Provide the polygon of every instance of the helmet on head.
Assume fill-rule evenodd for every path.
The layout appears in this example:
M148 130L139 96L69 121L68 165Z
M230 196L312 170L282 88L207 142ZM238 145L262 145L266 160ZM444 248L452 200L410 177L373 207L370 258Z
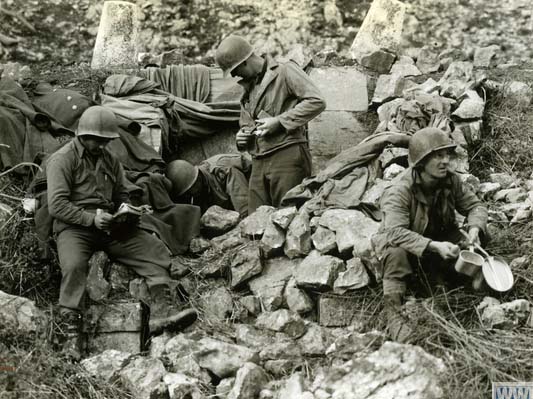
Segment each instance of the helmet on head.
M81 115L76 132L77 137L87 135L100 137L108 139L112 139L119 138L118 129L118 124L114 113L109 109L102 106L91 106Z
M456 146L445 132L437 128L429 127L418 130L410 137L408 157L409 159L409 165L413 167L417 165L426 157L432 153L444 149L451 149L456 147Z
M222 40L222 41L217 48L215 58L218 65L222 68L224 77L226 77L239 65L250 57L253 53L253 48L247 40L240 36L235 35L231 35Z
M177 160L170 162L167 166L166 172L166 176L172 183L172 190L175 195L179 197L188 191L193 185L196 181L199 172L197 167L184 160Z

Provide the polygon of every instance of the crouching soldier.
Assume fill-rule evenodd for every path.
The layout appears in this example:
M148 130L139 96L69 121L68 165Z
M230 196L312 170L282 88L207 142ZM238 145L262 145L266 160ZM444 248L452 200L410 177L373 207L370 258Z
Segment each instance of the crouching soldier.
M104 148L110 141L119 137L116 120L112 111L100 106L94 106L87 109L81 116L75 138L52 155L47 164L47 175L49 211L54 220L53 227L56 238L59 259L62 275L59 300L60 325L75 335L81 326L81 313L86 285L89 259L95 251L103 250L113 259L129 267L144 278L149 288L151 298L149 327L153 335L165 329L178 330L196 321L196 312L191 309L181 309L176 300L178 283L170 278L169 271L171 262L169 251L159 239L133 224L127 229L112 230L112 214L121 203L130 201L125 186L124 172L120 163Z
M449 170L450 156L456 146L443 131L435 128L425 128L416 132L411 138L409 146L409 162L410 166L399 180L385 191L381 200L381 206L383 217L379 232L373 238L373 243L383 268L384 309L387 319L387 329L391 338L401 342L407 341L412 331L401 313L402 300L406 291L406 279L414 273L419 273L418 278L427 277L430 282L444 282L450 279L461 280L454 268L454 263L460 252L458 244L463 238L457 223L455 210L466 217L465 221L470 243L477 243L485 236L487 217L487 209L471 190L463 184L457 174Z
M166 172L166 176L172 183L171 197L176 201L181 197L191 197L194 204L200 206L202 213L206 211L210 206L217 205L225 209L238 211L242 218L248 215L248 180L251 170L251 159L243 154L218 154L206 160L195 166L184 160L176 160L169 163Z

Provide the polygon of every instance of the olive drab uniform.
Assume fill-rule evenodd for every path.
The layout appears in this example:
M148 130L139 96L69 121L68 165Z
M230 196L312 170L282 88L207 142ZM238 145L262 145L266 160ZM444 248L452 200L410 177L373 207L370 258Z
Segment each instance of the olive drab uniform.
M241 111L240 124L241 128L254 128L256 119L268 116L278 118L281 128L276 132L263 136L256 136L247 149L253 157L252 171L249 184L249 214L262 205L280 206L283 195L311 174L311 155L309 150L307 132L307 123L325 109L325 102L319 90L302 69L295 62L278 63L266 55L263 73L259 75L256 81L249 86L244 87L245 92L241 100Z
M414 168L408 168L397 182L385 191L381 200L381 207L383 218L379 232L372 239L377 254L381 257L383 269L383 284L384 294L405 294L405 278L413 272L413 263L420 259L428 261L426 249L431 240L457 242L461 240L455 215L455 210L466 217L466 222L469 227L478 227L482 233L486 231L487 209L477 196L463 184L457 174L450 172L433 193L431 197L423 192L418 174ZM427 264L429 274L437 272L438 268L433 257L430 262L421 262ZM446 269L447 274L453 271Z

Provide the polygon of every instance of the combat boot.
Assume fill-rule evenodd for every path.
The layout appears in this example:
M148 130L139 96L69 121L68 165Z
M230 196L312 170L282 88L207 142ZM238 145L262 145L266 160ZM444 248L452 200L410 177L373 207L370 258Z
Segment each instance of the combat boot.
M387 322L387 332L390 338L395 341L401 343L407 343L411 338L413 332L408 323L408 321L401 311L401 294L386 294L384 297L384 311Z
M82 316L80 312L71 309L61 308L58 313L58 316L55 323L55 342L60 350L66 355L76 360L81 359L82 351L83 347L82 342Z
M150 309L149 330L151 336L157 335L161 333L165 330L174 331L174 332L182 330L195 322L197 318L197 313L194 309L185 307L183 302L178 299L178 291L175 285L171 283L169 284L161 284L150 287Z

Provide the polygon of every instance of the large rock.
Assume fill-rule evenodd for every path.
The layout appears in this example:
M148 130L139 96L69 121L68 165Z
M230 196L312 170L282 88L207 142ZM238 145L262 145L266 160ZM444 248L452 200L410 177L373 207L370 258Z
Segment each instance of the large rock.
M39 332L45 327L46 319L43 312L37 308L34 302L26 298L7 294L6 292L0 291L0 329L3 329L7 332L11 332L15 334L23 334Z
M322 226L318 226L318 227L311 237L312 242L315 249L322 254L327 254L337 249L336 236L334 232Z
M385 398L390 399L430 399L443 398L442 382L446 368L442 360L426 353L423 349L417 346L405 345L386 341L380 349L364 357L351 360L340 366L332 368L324 379L320 374L317 379L320 388L328 392L332 392L331 399L346 399L350 398L365 399Z
M370 241L370 237L378 231L379 223L374 221L359 211L355 210L331 209L325 211L321 217L319 223L323 226L328 228L336 232L337 247L342 254L353 250L354 257L368 257L372 249Z
M163 378L163 382L167 385L169 399L204 399L205 395L200 388L198 380L182 373L167 373Z
M323 68L313 68L309 75L310 79L317 85L326 101L326 110L331 111L339 111L366 112L368 108L367 81L366 75L350 67L327 67Z
M248 284L252 292L261 302L265 310L270 311L278 309L283 304L283 293L286 283L297 269L300 263L299 259L291 260L285 257L278 257L266 261L265 266L261 275L250 280Z
M390 75L395 75L403 77L410 76L417 76L422 75L420 71L415 65L414 61L411 57L405 56L400 56L396 62L395 62L390 71Z
M95 355L109 349L114 349L123 352L135 354L141 352L142 337L140 331L113 331L115 332L96 333L88 334L87 339L86 350L88 354Z
M201 345L195 340L183 334L179 334L169 339L166 337L164 344L158 343L157 338L152 339L152 343L149 354L153 357L165 357L168 361L167 365L170 371L177 373L182 373L201 381L206 384L211 383L211 378L208 372L200 367L194 356L190 354L202 350ZM156 346L154 349L154 339Z
M270 206L260 206L256 211L244 219L238 224L241 230L241 236L252 239L260 239L263 234L265 229L270 221L270 216L275 210L275 208Z
M419 51L417 59L416 66L423 74L427 74L437 72L439 69L441 64L438 55L434 52L432 48L428 46L425 46Z
M464 120L474 119L478 119L483 117L484 110L485 104L482 98L478 95L476 91L472 90L467 90L462 98L463 98L458 108L452 114L452 115Z
M107 254L102 251L98 251L91 256L88 263L89 269L86 288L87 293L92 301L100 302L108 296L112 286L104 279L105 270L108 266L109 258Z
M207 337L198 340L199 350L192 354L201 367L210 371L220 378L226 378L235 375L236 371L246 363L249 362L258 363L258 352L242 346L231 344Z
M358 289L364 287L368 285L370 281L369 276L367 272L365 267L362 262L359 258L352 258L346 262L346 270L340 273L334 284L334 291L343 294L347 291L352 290Z
M261 240L261 246L263 253L266 258L270 258L274 256L279 255L283 252L283 248L285 241L285 232L282 228L270 221L266 227L263 236Z
M163 364L159 359L141 357L137 357L128 363L119 373L122 385L131 392L135 399L163 399L168 397L168 391L166 386L163 382L163 378L167 373Z
M141 331L142 327L142 310L140 302L118 301L112 304L92 305L86 311L83 318L83 326L84 332L96 333L122 331L123 332L134 332Z
M302 373L296 372L289 377L285 382L284 386L282 388L279 392L278 397L281 398L285 398L304 399L303 395L306 389L305 386L305 382Z
M327 348L326 355L329 355L347 360L352 359L356 355L360 355L364 352L370 353L378 349L387 338L383 332L374 330L364 333L360 333L351 326L342 330L342 333L338 334L334 339L333 343Z
M302 262L298 268L294 276L298 287L316 290L331 290L334 282L338 276L339 272L345 269L344 261L338 258L328 255L322 255L316 251L312 251Z
M125 364L127 360L131 355L130 353L123 352L112 349L109 349L95 356L82 360L80 364L90 375L98 378L106 382L111 382L116 376L117 378L119 372Z
M231 287L234 288L258 274L260 274L263 268L260 249L257 243L250 243L239 250L235 255L231 263Z
M298 212L296 207L292 206L293 207L288 207L280 209L272 213L270 220L276 225L282 229L286 230Z
M257 328L251 325L245 324L235 324L235 339L237 344L259 350L276 343L290 340L289 336L285 333L275 332L269 329Z
M289 258L302 257L306 255L310 252L312 247L311 238L311 230L309 222L309 215L305 212L299 212L293 219L289 226L286 236L284 251Z
M225 209L219 206L215 205L209 208L202 216L200 220L202 230L207 237L219 236L231 230L238 224L240 217L239 213L235 211Z
M261 361L264 362L272 360L291 359L296 359L301 358L302 354L301 350L299 346L295 344L294 340L290 339L284 340L279 340L263 347L259 354Z
M533 91L530 85L524 82L517 81L513 81L503 87L503 95L508 101L512 101L522 106L526 106L530 104L532 100L533 96Z
M397 53L401 40L403 24L405 15L406 6L402 3L396 0L374 0L364 20L350 49L352 58L356 59L363 66L370 66L379 72L384 73L388 72L393 61L394 57L386 62L381 62L372 64L373 58L373 54L379 53L385 50L392 53Z
M102 14L95 44L91 66L94 69L120 67L135 67L139 50L139 38L141 14L139 7L135 4L123 1L105 1L103 7Z
M241 235L241 228L236 228L221 236L216 237L211 240L211 243L214 249L221 252L224 252L250 241L248 238Z
M313 302L306 292L298 288L296 284L296 280L293 278L290 279L285 288L284 296L285 302L290 310L299 314L304 314L308 313L314 309Z
M326 351L330 344L332 340L332 336L327 328L324 328L319 325L315 323L310 323L307 327L307 331L302 337L298 339L298 345L300 346L302 354L305 356L324 356Z
M381 104L397 97L401 97L404 90L407 90L417 85L412 80L408 79L404 76L396 74L389 74L385 75L380 75L378 79L372 100L372 103L377 104Z
M479 47L475 49L473 63L475 67L490 67L492 59L496 56L496 51L500 50L500 46L496 45L491 45L486 47Z
M263 386L267 383L268 379L264 370L259 366L253 363L245 363L237 372L233 387L229 393L226 399L249 399L257 397Z
M212 319L222 321L231 316L233 312L233 301L231 293L222 281L217 281L216 283L211 285L206 289L202 290L199 300L199 304L208 319Z
M297 313L285 309L281 309L273 312L266 312L259 315L256 321L255 326L259 328L263 328L278 332L282 332L294 338L302 336L306 331L306 327L304 321Z
M489 175L489 179L491 183L495 183L499 184L498 190L499 188L504 189L509 188L514 184L515 184L517 180L518 179L506 173L493 173Z

